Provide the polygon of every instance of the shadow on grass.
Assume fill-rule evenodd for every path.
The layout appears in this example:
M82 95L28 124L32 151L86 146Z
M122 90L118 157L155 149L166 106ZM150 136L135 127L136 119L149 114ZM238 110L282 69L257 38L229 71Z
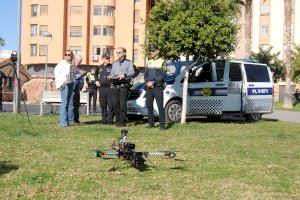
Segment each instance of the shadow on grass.
M14 170L18 170L19 168L19 166L6 161L0 161L0 176L10 172Z
M261 121L265 121L278 122L279 120L278 119L266 118L262 118Z
M100 126L100 123L101 125L100 120L95 120L93 121L89 121L83 122L80 124L85 125L90 125L99 124Z
M243 117L227 116L225 116L219 119L212 119L204 117L200 118L190 118L186 121L190 122L194 122L209 123L217 123L215 122L222 123L229 123L246 124L251 122L245 121L247 120Z

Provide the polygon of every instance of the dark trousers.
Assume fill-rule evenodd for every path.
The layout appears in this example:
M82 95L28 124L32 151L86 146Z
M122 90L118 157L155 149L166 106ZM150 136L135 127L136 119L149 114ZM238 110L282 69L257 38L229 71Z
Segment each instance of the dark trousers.
M95 112L96 111L96 107L97 95L97 90L95 89L90 89L89 92L89 102L90 108L92 106L91 101L92 97L93 99L93 111Z
M107 123L112 123L113 121L113 115L114 117L113 108L113 103L111 98L112 94L112 89L108 87L100 87L99 90L99 99L102 115L102 122Z
M2 109L2 102L3 100L2 97L3 99L2 94L1 84L0 86L0 112Z
M117 124L126 125L127 107L127 100L129 91L129 87L126 87L114 86L111 91L112 92L113 110L114 113L116 117Z
M79 115L80 99L80 91L76 91L75 89L73 99L73 103L74 109L73 107L74 113L74 122L79 122Z
M147 88L146 91L146 103L148 111L148 121L150 126L152 126L154 125L154 121L153 104L155 98L157 105L159 113L159 118L160 126L163 127L165 122L165 113L163 105L163 87L155 87L152 89Z

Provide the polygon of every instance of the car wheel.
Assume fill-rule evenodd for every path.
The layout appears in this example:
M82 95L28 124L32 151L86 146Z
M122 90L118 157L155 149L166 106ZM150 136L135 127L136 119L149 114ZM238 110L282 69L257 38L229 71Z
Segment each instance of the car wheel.
M129 114L127 116L128 120L143 120L143 117L145 116L141 115Z
M182 106L180 101L176 100L173 100L168 103L167 104L165 108L165 117L167 122L170 123L175 123L180 121L181 119Z
M262 115L263 114L255 113L253 114L246 114L245 116L247 121L253 122L258 121L261 119Z

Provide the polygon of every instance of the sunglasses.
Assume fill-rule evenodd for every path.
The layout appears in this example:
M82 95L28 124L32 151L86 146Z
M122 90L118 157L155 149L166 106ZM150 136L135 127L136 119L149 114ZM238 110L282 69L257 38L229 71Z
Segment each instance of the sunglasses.
M65 56L71 56L73 55L69 53L65 53Z

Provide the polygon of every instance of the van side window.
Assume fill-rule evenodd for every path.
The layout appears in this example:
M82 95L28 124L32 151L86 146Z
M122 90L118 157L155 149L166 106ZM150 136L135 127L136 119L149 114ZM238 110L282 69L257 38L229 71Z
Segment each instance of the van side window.
M241 64L239 63L230 63L230 67L229 78L230 81L242 81L242 79Z
M248 64L244 64L245 69L247 78L247 82L270 82L270 79L267 66L263 65Z
M220 61L216 62L216 67L217 81L220 82L224 80L224 75L225 61Z

